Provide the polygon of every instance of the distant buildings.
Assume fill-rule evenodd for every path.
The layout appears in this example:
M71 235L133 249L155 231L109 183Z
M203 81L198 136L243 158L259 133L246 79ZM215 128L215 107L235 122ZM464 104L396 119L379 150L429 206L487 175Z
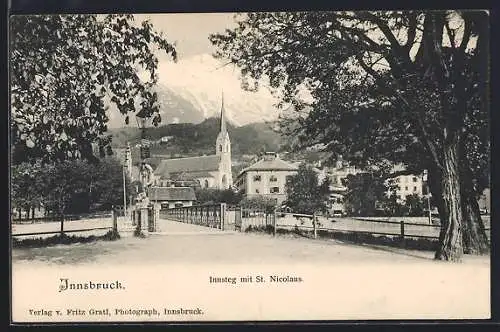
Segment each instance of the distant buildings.
M152 187L148 189L148 196L151 202L155 203L160 205L161 209L165 209L179 207L192 206L194 201L196 200L194 189L190 187Z
M170 186L174 184L179 185L192 185L204 188L229 189L233 183L232 177L231 144L226 124L224 104L222 99L220 130L216 140L216 153L212 155L185 158L163 159L160 161L153 174L154 183L159 186Z
M407 196L411 195L415 195L419 197L423 197L423 179L421 175L409 174L411 175L400 175L394 178L394 182L395 186L394 193L398 202L400 203L404 203Z
M358 169L341 160L338 160L333 167L326 168L326 175L330 181L329 192L330 190L329 200L327 204L328 209L333 213L341 212L345 214L345 195L347 191L346 183L348 175L354 175L360 172Z
M485 188L483 192L478 201L480 211L484 214L489 214L491 211L491 203L490 190L489 188Z
M236 179L235 184L239 191L246 197L262 196L271 198L276 200L277 204L281 204L286 198L286 185L292 175L296 174L298 169L297 167L280 159L278 153L267 152L263 158L241 171Z

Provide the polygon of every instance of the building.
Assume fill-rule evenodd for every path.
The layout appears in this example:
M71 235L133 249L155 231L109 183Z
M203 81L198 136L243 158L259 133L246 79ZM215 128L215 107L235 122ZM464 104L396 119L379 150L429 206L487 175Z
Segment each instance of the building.
M289 177L297 173L298 168L280 159L278 154L273 152L267 152L263 158L241 171L236 178L235 184L238 190L246 197L264 196L275 199L279 205L286 199L286 185Z
M489 214L491 211L491 205L490 190L491 189L488 188L484 189L478 201L479 208L482 214Z
M179 207L192 206L196 199L195 193L193 188L189 187L150 187L148 190L148 194L149 200L155 204L160 204L161 209L165 209Z
M224 105L222 98L220 130L215 143L216 150L214 155L199 156L195 157L167 159L161 160L158 166L154 171L154 182L157 185L168 185L172 182L188 182L195 183L202 188L229 189L233 183L232 177L231 144L229 134L227 130Z
M406 199L407 196L412 195L416 195L419 197L423 197L423 180L421 175L408 174L410 175L400 175L394 178L395 189L394 191L396 198L402 202Z
M424 170L422 174L411 174L407 172L405 173L406 170L404 166L400 165L397 165L393 167L392 173L399 173L399 175L393 177L387 180L386 184L392 186L392 189L388 191L387 195L395 195L398 203L404 204L407 196L412 195L416 195L421 198L425 197L424 189L424 185L427 180L426 170Z
M329 168L325 168L326 172L325 172L330 181L329 192L330 192L328 204L328 208L331 213L339 213L337 212L346 213L345 202L345 195L347 191L346 182L348 175L354 175L360 173L360 170L350 165L346 162L341 160L337 160L334 167Z

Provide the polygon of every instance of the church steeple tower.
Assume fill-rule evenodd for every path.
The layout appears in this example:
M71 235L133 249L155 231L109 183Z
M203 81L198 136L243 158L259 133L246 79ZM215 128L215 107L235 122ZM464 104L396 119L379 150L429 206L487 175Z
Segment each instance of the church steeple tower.
M224 95L222 90L221 101L221 111L220 128L220 133L225 133L227 132L225 115L224 100Z
M226 117L226 113L224 105L224 96L222 91L221 98L221 110L220 127L220 131L217 137L216 144L216 155L220 157L220 163L219 168L220 176L219 189L225 189L229 188L232 184L232 174L231 151L231 145L228 131L227 130Z

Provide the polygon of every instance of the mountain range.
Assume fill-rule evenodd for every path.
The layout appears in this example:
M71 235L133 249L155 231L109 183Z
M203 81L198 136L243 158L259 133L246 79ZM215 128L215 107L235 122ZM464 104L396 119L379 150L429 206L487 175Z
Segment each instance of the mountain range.
M152 154L179 156L192 156L215 153L215 143L220 127L220 119L212 117L197 124L189 123L173 123L156 127L148 128L146 132L147 139L152 142L151 149ZM272 122L268 123L253 123L238 127L228 124L228 130L231 141L232 152L234 155L257 154L266 151L280 151L283 146L284 140L278 133L273 130L275 123ZM122 148L129 143L133 147L140 142L140 130L136 127L124 127L120 128L109 128L108 133L112 135L112 146L115 148ZM160 141L164 137L168 137L168 141L164 142Z
M208 54L202 54L180 60L176 62L166 60L159 62L158 69L159 80L156 89L160 106L160 112L162 119L162 124L183 123L200 123L209 118L219 116L223 99L227 121L237 127L253 123L275 121L281 112L274 106L277 100L265 87L261 88L256 93L242 90L239 70L231 65L227 65ZM125 126L124 117L112 106L108 114L109 118L108 128L119 128ZM130 121L129 126L135 126L135 121Z

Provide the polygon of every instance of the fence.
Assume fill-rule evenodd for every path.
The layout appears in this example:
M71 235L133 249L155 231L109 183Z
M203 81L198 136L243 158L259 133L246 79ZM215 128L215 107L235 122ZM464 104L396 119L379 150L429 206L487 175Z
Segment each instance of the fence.
M316 239L318 231L351 233L375 235L399 237L403 242L405 238L414 238L439 239L440 225L432 224L433 225L412 222L408 222L403 219L399 221L390 221L366 219L340 218L333 222L324 217L314 215L276 212L274 217L268 216L260 221L247 219L245 224L245 217L242 224L247 226L271 226L275 235L277 229L295 229L311 231ZM490 227L485 228L488 236L490 236ZM242 227L243 231L247 227Z
M160 210L160 217L163 218L186 223L200 225L223 230L225 229L226 213L226 206L225 202L220 204L193 206L181 207L165 209Z
M58 220L55 218L37 218L36 220L29 223L17 223L12 220L12 231L11 235L14 237L28 237L32 236L58 234L63 235L69 233L93 233L96 231L101 231L118 230L117 219L119 212L110 211L106 213L87 215L86 219L84 215L64 217L64 220Z
M70 221L79 220L86 219L84 220L93 219L104 218L108 218L112 217L112 211L105 211L105 212L78 214L65 215L64 218L65 221ZM11 219L12 224L30 224L48 222L61 222L61 216L47 216L45 217L39 217L27 219L18 219L20 218ZM118 212L118 216L123 215L123 212Z

